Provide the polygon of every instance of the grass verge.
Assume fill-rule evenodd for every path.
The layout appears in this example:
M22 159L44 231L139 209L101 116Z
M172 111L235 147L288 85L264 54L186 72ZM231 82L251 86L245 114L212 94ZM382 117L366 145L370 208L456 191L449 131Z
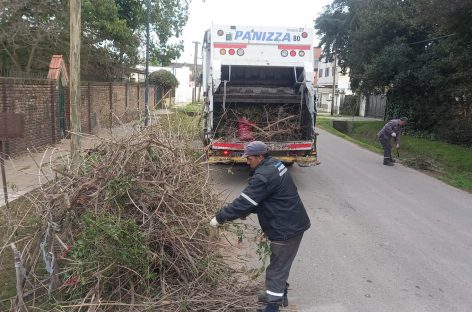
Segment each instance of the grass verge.
M199 114L202 110L202 103L200 102L193 102L181 107L176 107L175 110L179 112L185 113L189 115L195 115Z
M401 146L399 159L402 164L415 169L418 169L439 179L451 185L467 191L472 192L472 148L454 145L443 142L412 136L404 133L401 138ZM377 138L377 133L384 125L384 121L349 121L353 124L348 133L343 133L333 128L332 123L333 118L321 116L317 118L317 126L329 132L344 138L377 153L383 153ZM398 159L395 149L393 149L393 156Z
M33 233L39 229L39 224L37 219L33 216L23 218L24 215L29 215L32 208L31 201L38 193L38 191L33 191L29 194L21 197L9 203L10 210L6 211L6 206L0 208L0 223L0 311L10 311L10 300L16 295L16 281L14 257L12 250L9 243L14 242L20 251L29 243L28 239ZM20 220L24 220L23 224L12 222L12 220Z

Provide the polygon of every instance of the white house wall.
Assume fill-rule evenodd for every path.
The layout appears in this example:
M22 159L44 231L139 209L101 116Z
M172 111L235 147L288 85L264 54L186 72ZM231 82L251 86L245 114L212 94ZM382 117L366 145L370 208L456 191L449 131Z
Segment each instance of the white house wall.
M149 72L151 73L160 70L165 70L171 72L175 76L179 83L179 85L175 91L175 105L185 105L192 102L193 82L190 78L191 76L191 71L190 67L186 66L174 68L165 67L149 66ZM142 79L144 82L144 74ZM136 79L138 77L131 77Z
M334 63L321 60L318 64L318 79L315 88L317 91L317 108L319 112L324 112L331 113L331 104L333 96L333 75ZM335 88L336 92L333 109L335 114L339 113L339 105L342 96L352 94L352 90L350 88L350 79L348 74L342 74L340 68L341 67L336 67Z
M192 101L193 81L190 81L191 71L189 67L183 67L181 68L174 68L175 72L173 72L179 82L179 86L176 89L175 97L175 101L176 105L184 105L189 103Z

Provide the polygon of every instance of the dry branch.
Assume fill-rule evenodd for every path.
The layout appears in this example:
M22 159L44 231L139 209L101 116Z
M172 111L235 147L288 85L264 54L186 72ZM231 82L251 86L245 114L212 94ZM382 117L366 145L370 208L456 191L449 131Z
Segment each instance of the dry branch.
M239 124L243 124L249 127L252 134L252 138L256 140L271 141L291 141L300 139L301 126L298 120L300 116L300 107L291 105L274 106L272 105L265 105L263 106L231 106L218 118L217 129L218 137L228 141L238 141L242 140L238 132Z
M41 230L33 234L31 250L41 241L48 223L57 225L51 238L58 242L52 251L56 258L58 284L53 296L51 311L228 311L243 310L253 305L254 284L240 284L232 271L222 260L215 242L211 238L208 221L221 203L208 187L208 168L201 150L196 150L186 131L170 131L164 127L154 126L141 131L131 133L119 139L105 141L84 155L78 171L66 171L64 166L57 167L58 177L42 188L43 193L35 199L36 213L41 220ZM48 274L44 274L43 261L37 261L39 255L33 255L31 277L25 287L25 306L44 306L48 301Z

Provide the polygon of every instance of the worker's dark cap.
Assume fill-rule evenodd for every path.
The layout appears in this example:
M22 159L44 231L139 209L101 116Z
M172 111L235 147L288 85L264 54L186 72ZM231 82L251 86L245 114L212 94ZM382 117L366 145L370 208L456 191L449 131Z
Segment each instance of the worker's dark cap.
M244 153L242 156L243 157L258 155L263 155L267 153L268 152L268 148L266 144L260 141L252 141L245 146Z
M406 117L400 117L401 122L402 121L404 121L408 122L408 118Z

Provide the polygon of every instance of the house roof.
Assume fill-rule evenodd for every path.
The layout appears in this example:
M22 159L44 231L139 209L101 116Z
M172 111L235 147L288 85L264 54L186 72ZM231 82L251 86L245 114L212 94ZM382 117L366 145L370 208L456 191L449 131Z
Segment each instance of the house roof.
M67 85L69 80L67 71L65 63L62 55L53 55L49 67L48 77L47 78L51 80L56 80L61 79L62 86L63 85Z

